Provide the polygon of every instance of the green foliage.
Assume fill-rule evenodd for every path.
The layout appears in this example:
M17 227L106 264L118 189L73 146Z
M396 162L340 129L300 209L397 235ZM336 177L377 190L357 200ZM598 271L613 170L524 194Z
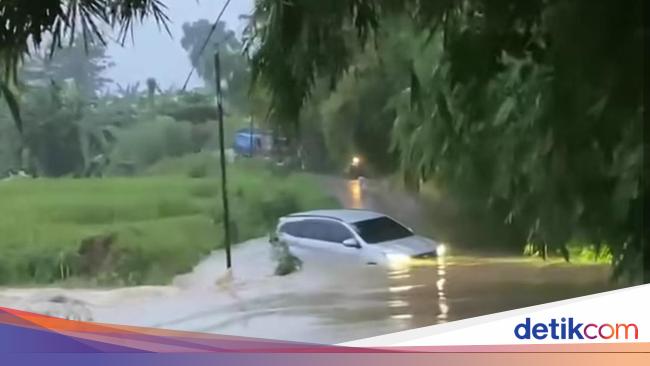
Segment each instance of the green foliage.
M297 1L291 2L261 1L257 2L249 29L250 38L247 48L252 49L252 77L271 92L273 110L278 116L278 122L284 125L287 130L297 130L300 111L311 92L311 88L320 77L333 80L342 75L349 63L351 54L356 51L355 42L349 42L349 36L353 35L355 27L361 39L365 40L370 28L376 24L374 1L349 2L341 0L334 1Z
M175 157L195 151L192 139L192 124L185 122L178 122L168 117L159 117L153 120L139 122L130 127L117 131L117 141L110 158L113 165L109 168L109 172L115 173L119 170L118 166L126 163L132 165L136 171L140 171L152 164L166 157Z
M304 1L280 2L268 0L255 3L253 71L255 79L269 88L273 96L273 106L279 120L297 123L299 112L320 80L340 81L342 89L350 76L341 77L346 70L357 70L359 46L350 42L350 30L356 29L362 46L370 33L389 75L397 81L389 107L395 110L393 144L406 180L415 187L422 180L433 180L476 212L487 211L523 235L518 235L520 247L529 242L538 248L558 249L567 260L571 255L569 242L609 243L616 272L638 281L642 268L642 198L646 187L642 181L642 76L643 24L641 20L642 0L623 3L612 0L594 2L490 1L438 2L365 0L343 5L339 1L323 2ZM330 101L329 110L342 111L350 98ZM397 16L406 16L406 27L394 27Z
M217 176L219 165L218 157L213 155L210 153L200 153L198 154L190 154L172 158L165 158L146 168L142 174L149 176L184 176L191 177L194 171L206 169L204 176Z
M167 24L169 19L163 11L165 7L160 0L98 0L78 1L46 0L37 4L15 1L5 1L0 4L0 9L5 25L0 31L0 87L4 99L10 105L16 127L22 133L23 125L18 108L19 104L14 96L6 86L18 84L19 67L23 64L25 57L40 50L45 39L49 44L49 57L40 56L41 65L27 69L26 76L38 79L39 82L54 80L61 81L71 76L81 88L82 94L92 97L107 80L101 77L101 72L111 65L105 55L105 42L102 32L108 29L118 29L122 44L130 32L135 21L151 17L168 31ZM51 58L58 49L62 54L55 58ZM65 42L67 47L61 51ZM80 37L84 42L79 42Z
M169 116L179 121L188 121L196 124L208 122L217 118L216 106L213 95L194 92L189 93L180 93L163 101L157 108L157 112L163 115Z
M606 245L601 245L599 246L587 243L571 242L567 244L567 249L569 253L570 262L579 264L583 263L590 264L597 263L610 264L613 260L612 254L610 248ZM524 248L523 254L527 256L554 257L562 258L564 255L561 250L556 250L552 253L548 253L548 248L540 248L538 244L529 243Z
M221 246L221 212L218 199L221 191L215 172L203 179L190 179L186 177L186 163L204 161L210 156L201 154L168 159L165 166L179 168L176 172L168 170L167 175L135 178L73 179L44 179L0 183L0 213L4 219L0 221L0 252L0 283L6 285L51 283L78 278L83 278L97 284L109 285L165 284L176 274L187 272L204 256L212 250ZM266 171L235 165L230 170L231 209L239 241L265 235L271 223L289 209L305 210L335 204L332 199L311 188L315 183L310 177L292 176L285 179L272 178ZM92 276L83 271L88 260L80 252L81 241L87 238L105 235L112 232L116 239L98 272ZM259 207L265 207L263 214Z
M18 101L14 92L12 91L9 83L3 80L0 80L0 96L4 99L14 121L17 130L22 133L23 128L23 124L20 112L19 105Z
M48 51L33 52L21 69L20 81L33 86L46 86L52 81L60 84L72 79L79 89L79 93L85 98L91 99L96 97L99 93L110 80L104 76L105 71L114 65L106 53L107 49L106 45L96 42L84 44L83 35L79 34L72 45L58 49L56 53L50 55Z
M24 167L46 176L83 175L88 171L92 162L97 156L109 154L117 138L117 128L132 124L134 120L134 112L131 104L120 100L105 98L91 103L81 93L74 82L61 85L54 83L47 87L32 88L22 97L22 105L25 109L24 114L25 126L22 139L31 159Z
M207 164L202 164L204 165L196 165L190 168L188 175L191 178L203 178L207 176L208 172L208 168Z
M216 107L211 104L191 104L189 105L178 105L172 106L168 105L162 110L162 114L169 116L177 120L184 121L188 121L194 123L203 123L210 120L214 120L216 117Z
M301 121L300 136L301 159L306 169L313 172L320 172L325 173L335 171L337 161L343 151L348 147L344 144L349 140L345 139L338 140L334 147L328 145L326 133L326 128L327 116L321 112L321 105L326 97L326 95L313 98L307 105L300 117ZM289 171L293 168L288 165L284 167L276 167L275 171L281 174L284 170Z
M44 40L51 40L50 52L53 52L64 43L73 44L79 28L85 46L95 38L103 42L102 28L108 27L119 30L118 38L123 42L130 33L134 22L151 16L160 25L167 27L168 18L163 11L165 7L160 0L99 0L77 1L47 0L39 2L37 7L31 2L15 1L3 1L0 5L0 11L6 24L0 31L0 42L2 46L0 54L0 61L5 69L15 71L22 57L28 53L31 45L35 50L39 48ZM6 73L16 75L14 71Z
M638 190L632 189L612 200L617 189L616 180L640 179L640 160L636 160L617 176L610 173L612 169L619 169L616 162L603 158L624 147L632 160L641 147L641 141L624 140L616 143L614 150L607 151L609 135L599 128L613 128L599 123L598 118L583 112L570 112L554 94L555 80L549 66L539 65L530 57L517 58L504 54L501 59L502 70L484 84L457 84L453 89L449 87L452 70L448 61L442 59L433 74L414 71L419 86L417 100L433 100L437 102L413 105L411 96L402 96L396 130L396 146L401 152L405 171L417 171L423 179L433 179L457 194L475 202L476 210L487 210L500 217L515 230L526 230L529 242L539 251L547 247L554 251L558 249L567 260L576 252L568 249L567 244L575 237L590 242L609 241L615 253L624 248L629 248L625 232L633 211L617 211L616 207L623 203L639 202ZM632 115L627 128L638 128L641 119ZM639 278L638 265L626 267L630 275ZM639 255L638 248L627 252L627 256L635 258Z
M348 164L352 155L360 155L369 168L378 173L389 173L395 170L396 164L395 154L387 149L390 143L395 111L386 107L392 95L400 87L395 78L390 78L374 55L360 55L358 60L353 70L342 77L336 88L320 106L326 144L340 167Z
M0 176L11 169L17 169L21 167L20 154L21 140L20 135L10 114L7 110L7 107L0 103Z
M148 102L150 106L154 106L155 102L155 95L160 89L157 82L155 78L147 78L146 82L147 88L147 96Z
M247 60L243 52L242 44L237 38L234 31L228 29L226 23L222 21L218 22L207 45L202 54L199 53L211 31L213 25L207 19L201 19L194 22L183 24L183 36L180 43L188 53L191 63L196 69L199 75L210 89L214 89L215 81L215 73L214 58L215 52L219 51L220 55L221 77L224 84L224 95L225 101L240 111L245 111L249 109L248 92L250 81L250 74Z
M24 115L25 125L23 135L24 143L29 150L32 159L29 163L30 170L37 171L40 175L53 176L61 176L69 174L81 173L84 166L84 158L81 144L79 127L77 123L81 118L81 101L76 93L74 85L61 87L54 84L48 88L36 89L24 97Z

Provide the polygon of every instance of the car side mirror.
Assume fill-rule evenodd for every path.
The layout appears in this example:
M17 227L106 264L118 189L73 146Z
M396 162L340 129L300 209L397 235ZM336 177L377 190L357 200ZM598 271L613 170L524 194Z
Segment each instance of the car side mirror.
M360 249L361 247L359 243L356 239L352 238L350 238L345 240L341 243L346 247Z

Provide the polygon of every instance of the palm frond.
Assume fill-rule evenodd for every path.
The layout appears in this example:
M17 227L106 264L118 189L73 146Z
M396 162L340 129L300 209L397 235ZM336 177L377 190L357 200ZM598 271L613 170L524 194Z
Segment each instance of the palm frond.
M30 46L38 50L45 39L51 40L50 54L66 42L72 45L79 26L85 43L97 41L104 43L103 29L107 27L119 30L118 39L123 43L128 35L132 33L132 27L137 22L141 22L146 18L152 18L170 34L168 25L169 19L165 12L167 8L161 0L42 0L38 1L7 0L0 2L0 12L3 16L4 26L0 28L0 63L8 72L16 69L22 56L28 54ZM10 75L11 71L4 74Z

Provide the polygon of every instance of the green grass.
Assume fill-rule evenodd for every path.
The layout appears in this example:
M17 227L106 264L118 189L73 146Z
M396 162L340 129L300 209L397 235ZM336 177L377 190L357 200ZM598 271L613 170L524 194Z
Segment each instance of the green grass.
M573 240L566 245L571 263L578 264L592 264L596 263L603 264L611 264L613 260L613 256L608 245L604 244L599 247L593 244ZM530 257L540 257L540 250L530 243L524 247L523 254ZM547 254L549 259L558 258L563 258L562 252L557 249L551 250Z
M210 156L193 156L164 161L145 176L134 178L78 179L35 179L0 183L0 285L42 284L82 278L99 285L164 284L177 274L189 271L200 259L212 250L223 245L222 237L223 217L220 206L220 184L211 168L204 178L189 178L186 170L204 159L211 163ZM336 202L316 189L311 178L298 175L281 178L272 176L267 170L232 165L230 173L229 192L233 226L238 241L265 235L273 225L278 216L294 211L319 207L334 207ZM78 253L83 238L114 233L117 238L111 252L115 259L102 272L91 276L83 271L83 257Z

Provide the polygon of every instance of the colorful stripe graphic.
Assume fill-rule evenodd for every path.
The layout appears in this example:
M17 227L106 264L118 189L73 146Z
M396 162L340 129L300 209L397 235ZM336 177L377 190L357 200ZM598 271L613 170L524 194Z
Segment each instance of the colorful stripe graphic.
M464 365L476 363L505 366L526 361L528 366L548 364L552 362L588 362L593 365L624 361L626 365L647 365L650 360L650 343L630 343L539 345L468 346L431 346L367 348L325 345L177 331L74 321L56 318L0 307L0 364L7 365L21 364L32 365L213 365L272 365L285 366L306 364L311 365L392 365L397 364L420 365L446 364L453 365Z

